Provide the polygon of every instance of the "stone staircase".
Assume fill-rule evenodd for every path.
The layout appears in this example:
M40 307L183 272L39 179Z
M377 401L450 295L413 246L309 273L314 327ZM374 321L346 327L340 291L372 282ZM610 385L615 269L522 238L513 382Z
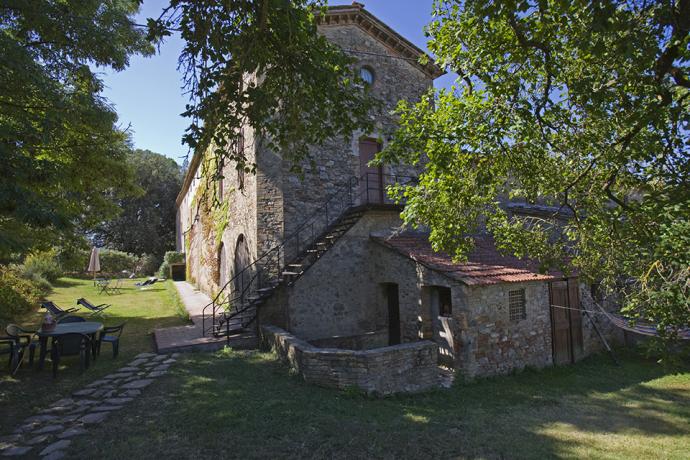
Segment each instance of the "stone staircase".
M227 345L239 349L251 349L258 347L258 340L255 333L248 331L240 331L228 337L219 337L204 335L202 316L203 309L211 300L208 296L195 289L192 285L186 282L174 282L179 295L185 306L192 324L183 326L156 329L153 331L156 348L159 353L198 351L216 351Z

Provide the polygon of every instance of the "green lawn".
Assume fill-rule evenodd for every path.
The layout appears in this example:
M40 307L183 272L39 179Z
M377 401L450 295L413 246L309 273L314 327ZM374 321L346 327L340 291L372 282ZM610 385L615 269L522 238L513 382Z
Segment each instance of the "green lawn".
M592 357L574 366L524 372L516 375L484 380L419 395L372 399L353 392L341 392L307 385L294 376L269 353L226 352L183 355L168 375L155 381L136 400L81 437L74 438L65 458L297 458L583 458L687 458L690 451L690 368L669 371L630 352L621 356L622 366L614 366L606 355ZM117 312L138 326L130 328L130 343L117 365L126 361L128 356L151 346L147 333L154 324L175 324L180 323L167 290L128 293ZM57 384L26 371L17 379L30 385L15 384L11 388L21 394L8 396L3 382L3 410L6 404L15 413L41 407L60 396L47 394L44 388L59 388L62 395L82 381L94 379L113 361L105 354L86 377L68 369ZM76 296L79 286L59 288L55 300ZM82 290L92 288L80 283Z
M103 321L106 325L114 325L126 322L121 340L120 353L117 359L113 361L110 344L104 344L100 358L85 372L80 374L78 358L65 357L56 380L52 378L50 361L46 361L45 369L40 372L25 366L12 378L4 366L0 371L0 435L11 431L18 422L55 401L70 394L74 390L122 366L138 353L152 351L154 347L151 333L154 328L178 325L186 322L172 282L166 282L145 290L139 290L134 284L137 280L126 280L121 295L99 295L91 280L64 278L56 282L54 291L48 298L63 308L75 307L77 298L84 297L95 303L112 303ZM30 329L37 329L45 310L39 310L21 321L23 326ZM88 317L88 313L84 308L76 314ZM3 333L5 324L0 324Z

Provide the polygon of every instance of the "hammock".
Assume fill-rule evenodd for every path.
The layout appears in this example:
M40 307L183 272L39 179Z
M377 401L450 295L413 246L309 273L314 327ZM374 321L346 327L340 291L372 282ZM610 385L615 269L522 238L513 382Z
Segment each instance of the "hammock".
M658 336L658 327L652 324L642 321L633 321L626 317L608 312L599 306L602 311L612 323L618 327L628 331L643 335L652 336ZM678 337L683 340L690 340L690 328L684 328L677 331Z

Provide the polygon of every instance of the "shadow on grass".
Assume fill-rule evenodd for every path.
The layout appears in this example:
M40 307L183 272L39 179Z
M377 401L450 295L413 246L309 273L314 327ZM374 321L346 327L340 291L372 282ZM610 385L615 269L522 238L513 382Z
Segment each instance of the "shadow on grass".
M662 368L629 356L620 368L609 365L606 357L598 356L571 367L526 372L513 376L488 379L418 395L407 395L376 399L353 392L340 392L308 385L292 375L269 354L220 353L213 355L199 354L187 358L155 393L147 393L140 404L121 415L140 422L119 427L119 439L104 439L115 426L104 425L96 435L98 453L112 459L150 450L180 457L212 456L232 445L232 454L240 457L443 458L457 456L499 458L536 458L583 455L587 452L605 455L611 439L622 438L630 452L615 451L621 458L637 452L644 456L653 454L658 438L686 439L690 434L690 397L687 373L682 387L665 386L654 383L667 376Z
M52 283L53 287L58 288L65 288L79 286L79 285L84 284L76 280L72 279L64 278L60 278Z
M79 358L74 356L61 357L57 378L52 378L52 365L48 353L42 370L38 370L39 351L37 348L34 366L29 368L27 356L22 367L15 376L10 376L3 358L0 374L0 435L9 433L21 420L43 409L56 400L69 396L71 392L125 365L138 353L155 351L152 333L155 328L175 326L185 323L178 315L151 318L111 314L106 318L88 317L88 321L98 321L108 325L126 324L121 337L118 359L113 359L111 346L104 342L100 354L87 370L81 372Z

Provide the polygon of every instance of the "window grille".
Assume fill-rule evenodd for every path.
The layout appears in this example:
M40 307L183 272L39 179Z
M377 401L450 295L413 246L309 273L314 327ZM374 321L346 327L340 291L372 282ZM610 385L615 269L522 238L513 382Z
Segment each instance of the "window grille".
M524 289L509 291L509 315L511 321L518 321L526 319L525 291Z

